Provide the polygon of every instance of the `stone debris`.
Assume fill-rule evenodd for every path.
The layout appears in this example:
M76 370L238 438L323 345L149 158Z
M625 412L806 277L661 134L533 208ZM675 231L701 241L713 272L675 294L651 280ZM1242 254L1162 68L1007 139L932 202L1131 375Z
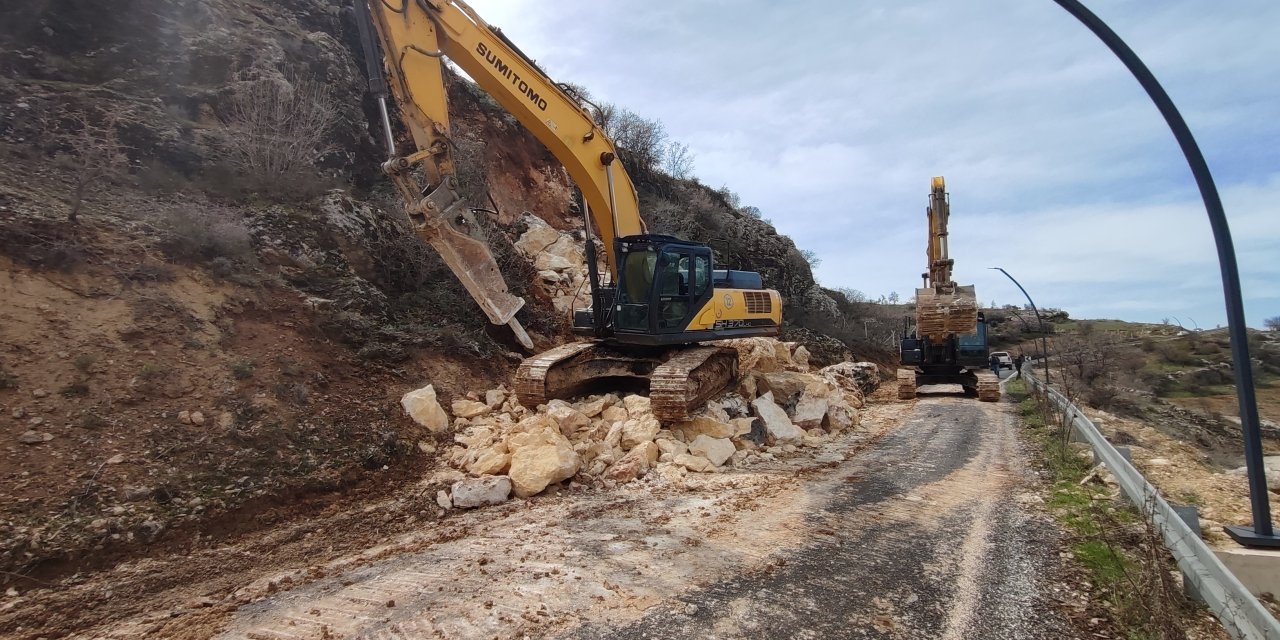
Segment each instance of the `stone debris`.
M459 480L452 485L451 494L453 505L459 508L474 508L483 506L500 504L508 499L513 489L513 484L510 478L504 475L495 475L476 478L468 478Z
M587 277L584 251L581 240L576 239L572 234L558 231L536 216L526 213L520 218L519 223L525 226L526 230L515 243L515 247L533 262L534 267L538 272L537 283L552 297L553 304L558 311L567 312L576 307L586 307L589 303L589 294L585 285ZM601 263L597 266L602 274L607 272L605 265ZM597 253L603 258L604 251Z
M449 419L437 399L435 390L433 385L428 385L422 388L412 391L404 395L401 400L401 404L406 413L416 422L434 433L443 432L449 428Z
M18 441L23 444L41 444L51 440L55 437L52 433L27 430L18 436Z
M812 447L820 447L836 434L856 428L865 395L879 383L875 364L846 362L813 371L806 348L762 337L720 342L737 349L741 360L739 380L685 421L663 425L653 413L649 397L635 394L599 394L568 400L552 400L532 411L521 407L507 388L494 389L451 402L453 446L442 450L448 465L470 476L456 480L448 497L453 508L471 508L504 502L511 494L525 499L568 479L582 485L636 481L652 474L663 479L680 479L687 472L712 473ZM449 424L431 386L406 394L402 403L411 417L435 432L446 430ZM548 233L532 228L520 239L524 247L544 251L557 243Z

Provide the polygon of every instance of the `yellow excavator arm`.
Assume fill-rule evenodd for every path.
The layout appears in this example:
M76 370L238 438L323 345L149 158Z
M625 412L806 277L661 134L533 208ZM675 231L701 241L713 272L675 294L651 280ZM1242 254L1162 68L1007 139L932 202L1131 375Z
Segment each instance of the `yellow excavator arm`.
M978 318L977 304L975 288L971 285L957 285L952 278L954 260L950 257L948 244L949 200L943 176L932 177L929 204L926 211L928 221L927 272L923 273L924 286L916 290L916 323L918 336L926 336L939 343L951 334L969 334L976 330Z
M462 0L369 0L394 98L414 138L418 153L394 159L389 171L402 171L416 164L422 164L432 185L438 185L454 176L448 111L443 86L442 56L454 62L542 142L565 167L582 192L596 233L604 245L609 272L615 271L614 238L643 233L644 227L640 216L637 193L629 177L617 163L617 149L595 121L589 110L559 87L497 30L489 26ZM416 194L406 193L406 199L417 200Z

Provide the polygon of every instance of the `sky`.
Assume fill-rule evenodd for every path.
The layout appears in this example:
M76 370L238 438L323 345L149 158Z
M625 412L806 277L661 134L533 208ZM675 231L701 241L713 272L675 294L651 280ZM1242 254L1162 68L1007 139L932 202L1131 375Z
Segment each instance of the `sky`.
M663 122L670 137L691 147L697 177L709 186L730 188L821 261L814 274L823 286L910 297L925 267L926 206L931 176L944 175L951 197L950 241L957 282L975 285L983 303L1023 304L1019 290L992 267L1005 267L1042 306L1066 309L1074 317L1179 322L1188 328L1226 326L1222 284L1212 232L1188 167L1164 121L1132 76L1095 36L1050 0L917 1L611 0L473 0L471 5L557 80L586 86L596 98ZM1128 42L1163 84L1195 134L1222 194L1240 266L1247 323L1255 328L1280 313L1280 41L1280 4L1270 0L1091 0L1090 7Z

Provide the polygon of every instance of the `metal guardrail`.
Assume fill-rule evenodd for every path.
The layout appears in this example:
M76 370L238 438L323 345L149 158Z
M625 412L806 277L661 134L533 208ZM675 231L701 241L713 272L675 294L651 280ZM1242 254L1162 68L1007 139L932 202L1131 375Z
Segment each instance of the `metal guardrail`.
M1223 564L1206 544L1188 526L1143 475L1111 445L1092 422L1067 398L1035 377L1030 367L1024 365L1022 376L1036 389L1044 390L1052 401L1071 418L1071 425L1091 446L1095 454L1115 477L1122 491L1132 503L1147 512L1155 527L1160 533L1183 575L1233 638L1248 640L1280 640L1280 623Z

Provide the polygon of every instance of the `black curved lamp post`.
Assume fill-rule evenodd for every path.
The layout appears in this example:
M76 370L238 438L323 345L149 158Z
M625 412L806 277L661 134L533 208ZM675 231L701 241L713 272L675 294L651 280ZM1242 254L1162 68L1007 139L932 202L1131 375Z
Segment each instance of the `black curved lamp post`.
M1047 345L1047 334L1043 320L1034 302L1026 291L1018 281L1004 269L999 267L989 267L989 269L998 270L1011 280L1021 291L1027 299L1037 319L1041 336L1041 352L1044 368L1045 384L1048 384L1050 380Z
M1111 49L1140 83L1165 119L1185 156L1203 199L1215 239L1222 277L1241 423L1252 511L1253 527L1235 526L1225 527L1227 533L1240 544L1248 546L1280 547L1280 537L1273 532L1264 466L1258 415L1238 269L1229 227L1217 189L1205 160L1190 130L1171 99L1146 66L1124 41L1099 18L1076 0L1054 0L1063 8L1085 25Z

